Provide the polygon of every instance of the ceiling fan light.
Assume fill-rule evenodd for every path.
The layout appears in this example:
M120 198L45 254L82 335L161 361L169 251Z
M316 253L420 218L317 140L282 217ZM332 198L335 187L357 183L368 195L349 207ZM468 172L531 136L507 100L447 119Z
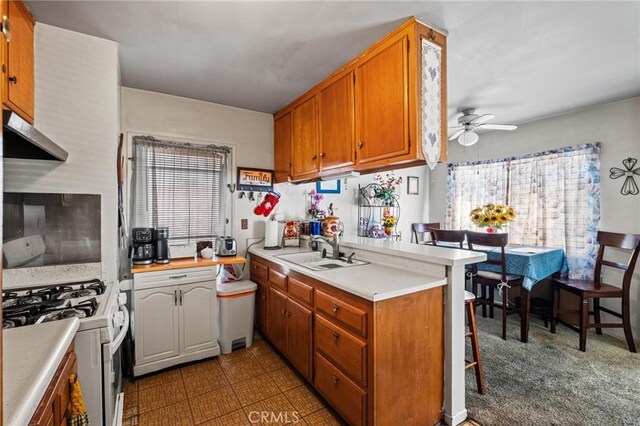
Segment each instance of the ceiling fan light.
M478 142L479 138L478 134L474 131L470 129L471 130L467 130L461 134L458 138L458 142L463 146L469 146L473 145Z

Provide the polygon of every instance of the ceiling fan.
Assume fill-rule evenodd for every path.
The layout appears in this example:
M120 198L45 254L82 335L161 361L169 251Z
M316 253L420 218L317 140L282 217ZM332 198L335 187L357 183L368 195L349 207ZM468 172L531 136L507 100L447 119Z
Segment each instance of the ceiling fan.
M457 138L459 143L464 146L470 146L474 144L480 139L476 131L477 129L494 130L506 130L510 131L518 128L514 125L494 124L486 123L496 117L491 114L487 114L479 115L475 114L475 108L466 108L461 110L462 115L458 119L458 124L448 128L453 129L458 129L448 140L453 140Z

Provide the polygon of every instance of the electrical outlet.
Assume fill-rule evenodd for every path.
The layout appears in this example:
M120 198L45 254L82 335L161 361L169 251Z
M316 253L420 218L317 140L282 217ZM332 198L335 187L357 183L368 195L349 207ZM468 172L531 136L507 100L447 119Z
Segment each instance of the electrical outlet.
M241 229L243 230L247 230L248 228L248 219L241 219Z

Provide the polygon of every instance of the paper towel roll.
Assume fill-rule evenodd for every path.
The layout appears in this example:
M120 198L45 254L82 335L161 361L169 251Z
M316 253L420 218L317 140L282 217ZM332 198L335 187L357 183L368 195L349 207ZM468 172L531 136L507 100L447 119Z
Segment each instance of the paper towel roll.
M268 220L270 221L266 221L265 230L265 247L278 247L280 242L279 234L278 229L279 231L279 225L278 221Z

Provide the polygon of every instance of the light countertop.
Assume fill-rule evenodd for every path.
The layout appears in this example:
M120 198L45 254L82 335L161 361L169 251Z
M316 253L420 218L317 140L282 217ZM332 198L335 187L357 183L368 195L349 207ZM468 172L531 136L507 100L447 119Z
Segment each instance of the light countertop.
M265 250L261 247L252 247L249 252L274 263L284 265L290 269L370 301L379 301L412 293L447 284L446 278L414 273L401 269L373 262L365 265L319 271L315 271L293 263L277 256L285 254L308 252L308 248L289 247L278 250Z
M401 241L395 241L389 240L346 236L340 242L340 246L345 247L358 248L388 255L429 262L446 266L455 266L471 264L481 262L486 260L486 254L481 252L428 245L417 244Z
M228 264L240 264L245 263L246 259L240 256L228 257L214 257L211 259L195 258L191 257L187 258L175 259L166 264L134 265L132 266L131 273L139 273L160 271L178 269L190 268L208 266L214 266Z
M79 327L79 321L76 317L62 320L10 329L3 330L3 378L4 386L3 399L4 425L25 425L29 423L43 397Z
M370 301L378 301L413 293L448 284L444 273L439 276L395 266L393 260L384 263L374 262L365 265L319 271L315 271L296 264L279 257L279 255L311 251L306 247L288 247L278 250L264 250L262 245L250 248L251 253L278 264L285 265L290 269ZM341 240L341 248L345 247L383 254L388 257L396 257L445 266L465 265L486 260L486 254L462 250L437 247L430 247L407 243L352 237Z

